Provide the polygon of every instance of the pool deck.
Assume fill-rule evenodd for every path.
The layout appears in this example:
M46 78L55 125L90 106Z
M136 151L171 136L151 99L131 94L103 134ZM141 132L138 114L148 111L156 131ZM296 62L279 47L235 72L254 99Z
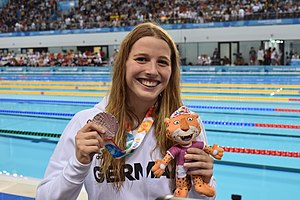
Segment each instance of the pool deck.
M0 174L0 193L10 194L25 197L35 198L37 185L38 185L41 180L39 179L23 177L23 178L18 177L14 177L9 175ZM84 200L88 199L87 193L86 192L84 188L83 188L77 200Z

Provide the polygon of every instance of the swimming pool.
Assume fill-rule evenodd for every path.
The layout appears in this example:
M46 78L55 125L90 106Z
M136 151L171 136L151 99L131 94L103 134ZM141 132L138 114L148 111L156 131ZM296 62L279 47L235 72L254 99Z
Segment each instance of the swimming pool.
M299 156L300 132L300 76L255 75L182 75L182 90L185 104L190 107L200 115L205 125L210 144L217 143L225 147L226 152L222 160L215 163L215 173L218 183L218 199L230 199L231 194L240 194L245 199L291 199L300 195L300 160ZM0 156L0 172L7 174L42 178L45 169L49 158L61 133L71 117L78 111L92 106L103 98L107 93L110 79L109 75L59 75L45 74L43 75L5 75L1 76L0 95Z

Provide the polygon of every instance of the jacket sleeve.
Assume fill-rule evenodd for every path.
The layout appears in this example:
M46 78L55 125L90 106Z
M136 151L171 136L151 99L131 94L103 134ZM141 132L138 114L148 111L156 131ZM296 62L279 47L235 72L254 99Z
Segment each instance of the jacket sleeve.
M189 194L190 199L191 198L195 198L203 200L215 200L216 198L216 196L212 197L208 197L204 195L201 195L195 192L193 188L192 188ZM196 139L203 141L205 145L206 143L208 146L208 140L206 134L205 128L199 116L199 119L198 119L200 123L201 127L202 131L201 129L201 133L199 137L199 138ZM216 194L217 193L216 182L216 180L214 176L212 176L210 181L209 184L210 186L216 190Z
M78 196L81 190L85 178L89 172L90 164L86 165L81 164L76 158L75 153L75 136L77 132L82 126L78 119L78 114L76 114L69 123L66 127L50 159L45 173L44 178L37 187L36 200L54 200L62 199L75 200Z

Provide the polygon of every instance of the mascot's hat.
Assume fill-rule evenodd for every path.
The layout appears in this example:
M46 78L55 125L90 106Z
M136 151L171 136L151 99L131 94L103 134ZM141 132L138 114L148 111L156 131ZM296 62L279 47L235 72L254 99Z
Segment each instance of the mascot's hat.
M184 106L182 106L176 110L171 116L171 118L174 118L181 114L191 114L191 112L188 107Z

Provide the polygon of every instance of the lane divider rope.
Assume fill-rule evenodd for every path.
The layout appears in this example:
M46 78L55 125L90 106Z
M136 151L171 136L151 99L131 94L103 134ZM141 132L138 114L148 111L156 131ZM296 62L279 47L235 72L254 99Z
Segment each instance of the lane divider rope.
M188 107L198 109L213 109L232 110L240 110L253 111L272 112L293 112L300 113L300 109L286 108L265 108L245 107L225 106L203 106L191 105L187 105ZM74 104L93 105L97 104L99 102L85 101L77 101L57 100L49 100L21 99L14 99L4 98L0 98L0 101L17 102L36 103L56 103L69 104L67 103Z
M273 88L269 89L263 88L265 89L250 89L246 90L245 88L239 89L240 88L235 89L231 88L221 89L216 89L190 88L182 87L181 90L182 93L208 93L237 94L253 94L262 95L260 94L267 95L298 95L300 91L296 90L282 90L274 91L274 89ZM96 85L94 86L85 86L71 85L73 86L63 85L0 85L1 90L2 89L8 89L8 88L12 90L16 89L24 89L45 90L61 90L68 91L66 90L87 91L105 91L109 90L109 86L104 86L106 87Z
M0 79L2 84L17 84L21 85L21 84L44 85L56 85L54 84L63 85L84 85L82 86L91 85L111 85L111 82L109 76L106 78L101 75L99 76L95 76L87 78L78 78L78 76L64 76L59 78L57 77L46 77L36 76L32 77L26 76L18 76L14 78L10 78L9 77ZM190 87L231 87L238 88L236 87L245 88L276 88L274 89L284 88L282 89L289 88L300 89L299 84L273 84L257 83L253 84L249 83L190 83L186 82L181 84L181 86ZM32 78L29 80L21 80L17 78ZM73 81L62 81L66 79ZM92 81L98 79L98 81Z
M237 122L223 121L207 120L203 120L203 124L214 125L235 126L254 127L271 128L275 128L294 129L300 129L300 125L280 124L260 123L253 123ZM46 112L42 112L26 111L6 110L0 110L0 113L7 114L20 114L35 115L54 116L58 116L71 117L75 115L71 113L62 113Z
M36 132L28 131L12 130L10 130L0 129L0 133L10 134L15 135L23 135L36 136L47 137L56 138L60 138L61 134L53 133Z
M70 117L74 116L74 114L66 113L61 113L47 112L43 112L27 111L23 111L7 110L0 110L0 113L3 113L8 114L6 113L13 114L22 114L37 115L53 116L61 116Z
M55 103L72 104L87 104L94 105L98 103L98 102L81 101L76 101L60 100L47 100L31 99L14 99L4 98L0 98L0 101L15 102L33 103Z
M281 101L285 102L292 101L300 101L300 98L296 98L278 97L264 96L266 97L256 97L234 96L208 96L200 95L202 96L187 95L183 94L182 97L187 100L191 99L194 100L203 100L224 101L260 101L277 102ZM94 91L96 92L66 92L58 91L60 92L54 91L40 91L18 90L0 90L0 94L16 94L21 95L19 94L26 95L24 94L37 95L41 95L62 96L66 96L95 97L103 97L107 95L104 91L101 93Z
M296 125L282 124L278 124L260 123L253 123L235 122L220 121L208 120L203 120L204 125L205 124L216 125L221 125L238 126L255 127L272 128L277 128L294 129L300 129L300 125Z
M225 152L239 153L252 154L263 155L274 156L291 157L296 158L300 158L300 152L285 151L275 150L256 149L250 148L232 147L228 147L222 146Z
M300 112L300 109L281 108L262 108L248 107L244 107L226 106L201 106L191 105L187 105L188 107L198 109L216 109L233 110L240 110L255 111L259 111L276 112Z
M274 150L256 149L250 148L230 147L221 146L224 150L226 152L237 153L254 154L261 155L276 156L287 157L300 158L300 152L284 151ZM38 136L45 137L60 138L61 134L51 133L36 132L26 131L10 130L0 129L0 133L3 133L17 135L23 135Z
M282 124L275 124L259 123L254 123L255 128L256 127L260 127L273 128L279 128L294 129L300 129L300 125L296 125Z

